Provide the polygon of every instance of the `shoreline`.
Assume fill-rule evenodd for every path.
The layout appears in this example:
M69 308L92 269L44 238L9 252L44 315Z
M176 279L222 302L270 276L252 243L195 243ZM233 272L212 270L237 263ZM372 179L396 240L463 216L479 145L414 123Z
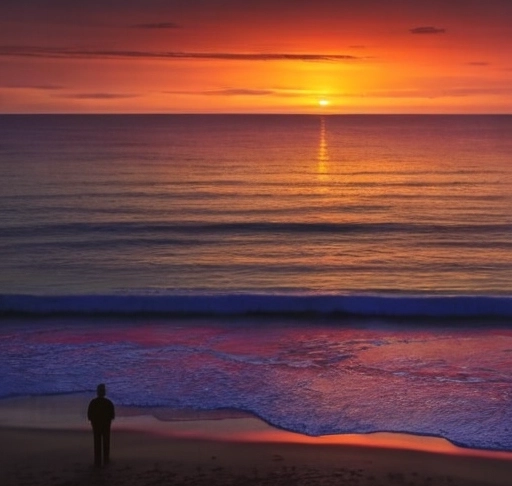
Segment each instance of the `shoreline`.
M512 451L504 451L488 449L477 449L459 446L442 437L385 431L310 436L276 427L250 412L232 409L204 410L176 410L163 407L144 408L140 407L116 406L116 419L112 425L113 431L144 433L166 437L228 442L292 443L297 444L355 446L419 451L464 456L499 459L512 461ZM24 396L0 399L0 429L79 431L89 431L90 427L86 417L87 405L93 394L89 393L74 393L58 395Z
M512 452L484 451L460 448L443 439L399 434L380 433L361 435L353 434L317 437L309 437L275 428L249 413L226 410L209 412L153 410L156 416L141 413L142 409L118 407L118 416L112 426L112 465L99 471L92 467L92 435L82 407L91 397L81 394L61 396L9 398L0 401L0 481L2 485L11 486L123 484L129 486L181 484L245 484L400 485L475 485L504 486L509 484L512 476Z

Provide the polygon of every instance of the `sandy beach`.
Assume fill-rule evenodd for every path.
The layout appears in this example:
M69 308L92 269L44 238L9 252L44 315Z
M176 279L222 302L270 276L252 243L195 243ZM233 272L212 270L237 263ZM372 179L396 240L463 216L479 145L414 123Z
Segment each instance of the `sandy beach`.
M83 416L83 407L88 397L75 395L66 397L38 397L3 400L0 404L0 482L3 486L76 485L260 485L417 485L509 485L512 474L512 454L469 450L456 447L444 440L396 434L346 435L312 438L276 429L247 413L228 411L196 413L154 410L154 416L143 415L141 410L119 408L112 432L112 462L108 467L97 469L92 466L92 435Z

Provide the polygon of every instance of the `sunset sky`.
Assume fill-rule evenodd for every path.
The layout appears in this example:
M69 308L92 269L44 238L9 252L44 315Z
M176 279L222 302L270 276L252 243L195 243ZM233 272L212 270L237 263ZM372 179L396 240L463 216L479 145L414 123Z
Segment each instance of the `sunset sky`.
M386 113L512 113L512 0L260 0L252 2L237 0L2 0L0 7L0 113Z

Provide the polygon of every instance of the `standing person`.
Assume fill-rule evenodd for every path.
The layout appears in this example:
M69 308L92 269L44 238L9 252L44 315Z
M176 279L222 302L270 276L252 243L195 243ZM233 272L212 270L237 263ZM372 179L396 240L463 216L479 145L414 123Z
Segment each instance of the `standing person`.
M94 443L94 461L96 467L101 467L103 458L103 465L109 464L110 456L110 432L111 422L115 417L115 409L113 403L105 397L106 393L106 388L104 384L97 385L97 397L91 400L88 407L87 417L91 424L93 429Z

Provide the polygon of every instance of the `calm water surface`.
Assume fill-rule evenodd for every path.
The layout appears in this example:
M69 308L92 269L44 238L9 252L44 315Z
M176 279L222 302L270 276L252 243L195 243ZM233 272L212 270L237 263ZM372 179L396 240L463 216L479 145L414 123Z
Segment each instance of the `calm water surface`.
M0 116L1 212L1 252L0 293L52 294L171 292L402 292L469 294L510 294L512 287L512 163L512 116L127 116Z

